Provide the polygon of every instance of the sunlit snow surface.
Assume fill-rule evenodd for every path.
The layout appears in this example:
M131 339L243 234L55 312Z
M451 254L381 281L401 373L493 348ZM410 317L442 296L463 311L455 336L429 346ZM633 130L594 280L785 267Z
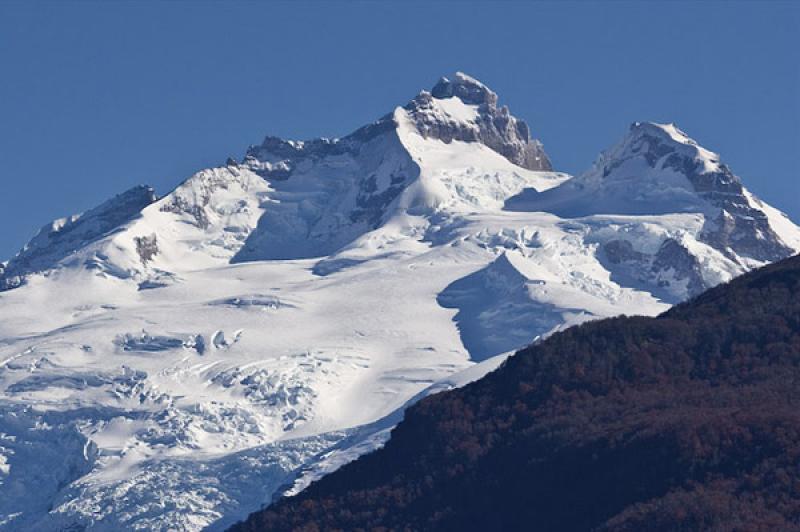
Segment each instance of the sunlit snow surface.
M700 240L703 213L686 212L648 216L598 215L567 219L546 212L503 211L505 201L525 190L542 192L561 184L569 175L521 169L481 144L425 139L415 133L401 108L394 112L398 129L371 140L358 162L343 154L306 164L287 182L268 182L243 166L203 171L117 231L75 253L46 275L31 275L24 286L0 294L0 529L182 530L223 529L281 494L295 494L312 480L383 443L407 404L426 394L469 382L497 366L509 352L573 323L620 314L657 314L688 295L688 280L668 267L645 270L670 239L698 260L702 281L712 286L744 271L742 266ZM366 167L375 175L376 194L404 180L402 189L383 206L380 220L354 217L363 202L355 194ZM289 258L231 263L251 243L255 252L277 242ZM440 111L455 120L473 121L475 110L450 100ZM146 252L154 234L158 253ZM314 249L325 249L325 255L308 258ZM786 231L796 236L796 227L787 220Z

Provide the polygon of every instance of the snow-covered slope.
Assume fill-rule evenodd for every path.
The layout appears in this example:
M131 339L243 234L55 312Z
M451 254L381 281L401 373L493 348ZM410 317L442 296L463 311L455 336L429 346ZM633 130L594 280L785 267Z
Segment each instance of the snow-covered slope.
M248 150L244 160L200 172L158 201L148 189L135 189L86 214L42 231L0 274L5 291L0 292L0 529L178 530L221 529L283 493L295 493L313 479L382 443L410 400L480 377L512 350L573 323L623 313L655 314L706 286L722 282L774 256L743 251L764 248L776 256L799 250L800 233L793 223L742 189L735 200L708 183L708 172L728 180L727 170L703 160L695 180L667 167L667 153L650 166L637 160L649 140L607 155L590 173L575 179L552 170L540 142L530 139L528 126L497 105L497 96L477 80L460 73L345 138L300 142L269 138ZM682 187L691 200L654 210L617 208L616 176L643 191ZM688 140L664 139L684 161L708 155ZM742 218L720 234L709 229L718 210ZM762 237L781 244L744 245L748 215ZM594 211L582 194L590 189L605 207ZM606 167L619 169L606 186L597 185ZM671 135L667 128L647 125L650 136Z
M41 228L35 236L0 272L0 290L15 288L23 283L26 275L47 271L60 261L70 262L73 254L87 247L97 240L121 228L127 223L139 216L141 210L157 199L151 187L139 186L125 192L91 210L81 214L56 220Z
M745 188L740 180L721 160L719 155L704 148L672 124L634 123L623 140L600 157L591 170L557 188L543 193L528 191L508 201L508 208L514 210L543 210L567 217L607 214L645 215L690 212L704 215L704 224L697 239L724 253L731 260L743 265L773 261L790 255L797 247L800 236L797 228L781 213L763 203Z

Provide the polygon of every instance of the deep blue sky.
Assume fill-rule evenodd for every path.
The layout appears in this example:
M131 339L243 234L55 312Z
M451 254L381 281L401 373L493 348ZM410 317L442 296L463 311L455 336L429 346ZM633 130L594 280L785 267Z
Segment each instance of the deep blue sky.
M673 121L708 148L718 151L754 192L800 221L800 2L603 3L443 2L266 3L114 2L14 3L0 2L0 258L9 258L44 222L86 209L137 183L149 183L162 195L199 168L222 163L228 156L241 157L246 147L269 133L292 138L343 135L402 104L443 75L460 69L482 80L542 139L557 168L574 173L587 169L597 154L624 134L629 123L638 120Z

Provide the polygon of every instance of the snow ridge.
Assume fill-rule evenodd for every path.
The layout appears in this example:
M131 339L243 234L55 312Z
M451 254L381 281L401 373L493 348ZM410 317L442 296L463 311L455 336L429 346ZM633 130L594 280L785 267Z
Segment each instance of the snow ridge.
M28 275L44 271L94 241L107 235L138 216L142 209L156 200L156 196L152 188L145 186L137 186L84 213L56 220L42 227L32 240L27 243L19 253L6 264L4 269L0 269L0 291L20 286Z

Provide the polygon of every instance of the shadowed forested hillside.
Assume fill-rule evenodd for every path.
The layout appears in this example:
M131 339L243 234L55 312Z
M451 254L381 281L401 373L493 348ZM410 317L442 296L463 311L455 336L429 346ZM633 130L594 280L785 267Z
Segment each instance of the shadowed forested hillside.
M410 409L385 447L320 480L296 497L284 499L237 526L234 530L617 530L800 530L800 257L795 256L722 285L656 318L622 317L584 324L558 334L511 357L499 370L464 388L428 397Z

